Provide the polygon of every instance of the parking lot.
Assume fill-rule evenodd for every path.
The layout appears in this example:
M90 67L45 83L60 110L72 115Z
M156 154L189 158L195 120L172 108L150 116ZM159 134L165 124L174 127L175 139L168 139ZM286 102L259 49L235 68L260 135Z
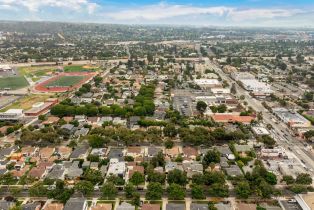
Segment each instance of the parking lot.
M1 109L14 102L23 96L17 96L11 95L9 96L0 96L0 109Z
M191 97L185 96L175 96L173 99L174 108L182 114L182 115L187 116L192 116L193 114L193 110L192 105L193 103Z

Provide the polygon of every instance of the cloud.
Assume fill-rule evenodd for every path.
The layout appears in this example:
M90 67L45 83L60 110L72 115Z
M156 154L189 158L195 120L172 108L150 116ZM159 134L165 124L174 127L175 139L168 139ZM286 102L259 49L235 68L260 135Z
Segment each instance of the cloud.
M106 15L116 20L142 20L140 19L149 20L157 20L181 16L195 15L208 14L221 16L233 10L232 8L224 7L204 7L206 8L199 7L180 5L170 5L163 3L158 4L146 6L134 9L128 9L120 11L109 13Z
M183 17L194 16L209 15L220 18L224 20L235 22L257 20L265 20L282 17L290 17L294 15L303 13L304 11L296 9L288 10L290 9L274 9L254 8L244 9L233 7L220 6L216 7L203 7L183 5L174 5L163 3L152 5L144 6L137 8L126 9L119 11L111 12L104 15L119 21L156 21L163 20L176 17Z
M4 4L0 4L0 10L15 10L15 8L10 5Z
M291 10L283 9L247 9L243 10L232 10L228 15L232 20L239 21L247 20L266 19L271 19L279 17L290 17L294 15L303 13L303 11L296 9Z
M37 12L39 9L47 7L63 8L65 9L77 11L82 10L86 10L90 13L94 12L94 11L98 6L98 4L91 2L88 0L0 0L0 5L4 5L8 6L12 8L18 8L23 7L27 9L32 12Z

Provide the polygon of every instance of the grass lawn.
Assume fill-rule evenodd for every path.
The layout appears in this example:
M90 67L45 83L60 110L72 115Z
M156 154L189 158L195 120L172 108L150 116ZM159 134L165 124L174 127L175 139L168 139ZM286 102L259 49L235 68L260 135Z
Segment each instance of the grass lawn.
M64 66L64 72L89 72L94 71L98 68L95 67L93 67L78 65L71 65L69 66Z
M42 66L40 67L22 67L18 68L19 73L20 75L24 75L28 77L36 77L45 76L49 73L53 73L54 72L57 70L56 67L48 66Z
M62 87L69 87L74 85L78 83L86 77L84 76L62 76L57 79L48 83L47 85L46 83L46 87L53 87L57 86Z
M29 85L26 79L22 76L18 76L14 77L10 77L0 78L0 89L9 88L14 89L12 90L19 89L25 87Z
M42 102L49 98L49 95L43 95L35 94L37 95L32 95L26 96L18 100L9 106L2 110L0 111L5 111L9 109L22 109L26 110L31 108L33 104L38 102Z
M314 125L314 117L309 115L303 114L304 117L311 122L312 125Z

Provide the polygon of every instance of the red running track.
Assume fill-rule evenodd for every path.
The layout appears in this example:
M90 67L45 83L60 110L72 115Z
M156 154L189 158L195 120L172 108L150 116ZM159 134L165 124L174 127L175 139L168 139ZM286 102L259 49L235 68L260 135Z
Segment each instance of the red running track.
M94 77L97 73L76 72L70 72L72 73L61 73L55 76L54 76L47 80L36 85L35 85L34 89L37 91L42 92L62 92L71 91L80 87L89 80ZM61 78L63 76L84 76L86 77L76 84L70 87L51 87L47 88L46 86L53 81L57 80L60 76Z

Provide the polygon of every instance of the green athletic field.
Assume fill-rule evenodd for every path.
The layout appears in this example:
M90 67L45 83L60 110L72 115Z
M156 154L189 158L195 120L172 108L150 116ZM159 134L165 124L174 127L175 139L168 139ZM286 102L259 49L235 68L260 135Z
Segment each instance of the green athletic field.
M47 87L70 87L75 85L85 78L85 76L62 76L57 79L53 81L52 81L45 85Z
M29 84L26 79L22 76L17 76L13 77L8 77L0 78L0 89L2 89L9 88L13 90L23 88L29 85Z
M96 68L94 67L81 66L77 65L72 65L74 66L65 66L64 68L64 72L91 72L96 70Z

